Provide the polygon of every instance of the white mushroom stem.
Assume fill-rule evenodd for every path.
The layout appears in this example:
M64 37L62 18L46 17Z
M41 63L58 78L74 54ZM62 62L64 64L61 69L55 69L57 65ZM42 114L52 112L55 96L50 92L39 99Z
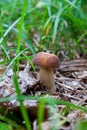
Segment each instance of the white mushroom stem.
M57 90L56 89L55 83L54 76L53 68L46 68L42 67L40 68L39 77L40 82L41 81L43 87L44 85L46 89L49 93L53 93Z

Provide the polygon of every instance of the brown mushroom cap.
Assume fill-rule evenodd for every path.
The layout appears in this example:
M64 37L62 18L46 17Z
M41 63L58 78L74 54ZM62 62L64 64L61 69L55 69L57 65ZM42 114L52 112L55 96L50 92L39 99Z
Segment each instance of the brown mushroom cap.
M46 68L50 68L48 67L53 68L58 68L60 64L59 61L58 57L53 54L50 54L46 52L39 52L38 55L37 53L33 59L33 63L36 65L41 66Z

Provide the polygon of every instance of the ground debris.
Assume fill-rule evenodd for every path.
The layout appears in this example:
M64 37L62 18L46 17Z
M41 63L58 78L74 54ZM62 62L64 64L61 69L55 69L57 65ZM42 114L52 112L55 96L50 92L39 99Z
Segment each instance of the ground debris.
M55 77L56 91L56 93L52 95L50 95L54 98L70 102L74 104L83 106L87 107L87 60L85 59L79 59L77 60L67 61L62 62L59 69L56 69L54 73ZM38 72L35 72L31 71L31 68L29 64L25 65L21 65L18 78L18 82L22 93L24 95L40 95L45 93L46 95L46 91L43 90L42 91L40 82L38 80ZM85 119L87 118L87 114L78 110L68 110L68 108L64 105L58 105L57 108L58 109L57 114L60 113L66 113L61 119L60 117L60 122L66 121L64 122L66 123L61 123L63 124L59 126L59 130L71 130L75 129L73 127L74 125L78 120ZM9 69L3 78L2 82L1 80L0 83L0 97L16 96L16 94L13 81L13 72L12 68L9 68ZM29 115L33 124L33 128L36 127L34 128L38 129L37 120L37 114L38 102L35 100L25 100L24 103L24 105L28 111L28 112L30 111ZM10 100L7 104L7 107L5 102L4 105L0 104L0 108L1 106L4 108L8 108L10 110L8 111L13 111L13 113L16 111L20 113L19 104L19 103L16 99L11 101ZM46 120L43 121L46 121L42 123L42 128L48 130L50 130L51 124L48 114ZM2 70L1 72L1 76L3 74ZM48 124L48 128L47 129L46 124ZM22 117L21 119L23 120Z
M38 80L36 76L35 78L35 74L32 74L35 72L31 72L29 69L29 66L26 66L24 70L20 70L19 72L19 76L18 80L20 88L22 93L25 93L27 88L31 88L37 84ZM13 72L12 68L9 68L7 72L0 82L0 96L1 94L3 98L4 97L8 96L13 95L13 92L15 96L15 90L13 80Z
M60 71L65 72L70 71L68 72L75 71L73 72L78 71L82 71L87 70L87 59L77 59L75 60L68 61L62 62L61 61L60 70Z

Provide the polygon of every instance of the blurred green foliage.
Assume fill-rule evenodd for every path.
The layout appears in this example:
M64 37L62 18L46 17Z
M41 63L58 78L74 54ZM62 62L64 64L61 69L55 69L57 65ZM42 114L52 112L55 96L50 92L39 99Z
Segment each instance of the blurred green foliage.
M82 0L54 0L56 1L50 0L27 0L27 4L24 21L23 26L22 34L24 37L22 37L27 44L28 44L30 48L33 46L34 53L36 49L36 51L42 51L48 49L55 53L57 53L59 49L63 49L69 55L75 51L85 53L87 52L86 48L87 38L86 40L87 30L87 19L86 8L87 6L86 1ZM1 0L0 3L1 14L1 18L0 22L3 27L2 30L3 30L2 33L4 33L12 24L15 21L19 18L21 17L22 6L23 4L23 0L18 0L20 1L14 0ZM6 41L4 42L8 42L9 40L13 43L16 43L17 41L17 36L18 26L20 22L19 21L16 25L9 33L5 38ZM36 36L37 39L39 38L39 41L37 40L37 46L35 43L34 39L36 34L37 38ZM27 38L25 40L24 36L25 37ZM15 34L15 39L14 37ZM15 31L16 29L16 33Z
M12 130L12 127L9 125L4 123L0 123L0 130Z
M76 129L74 130L87 130L87 120L82 120L84 121L79 121L76 125Z

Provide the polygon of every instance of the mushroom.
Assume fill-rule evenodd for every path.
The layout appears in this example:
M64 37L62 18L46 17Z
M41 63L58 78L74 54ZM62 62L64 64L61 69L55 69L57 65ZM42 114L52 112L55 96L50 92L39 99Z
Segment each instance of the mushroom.
M56 55L45 52L38 52L40 53L36 54L32 61L33 61L34 64L38 66L40 66L39 79L41 82L42 86L44 86L47 91L47 92L52 94L52 93L56 92L56 88L55 84L54 73L53 68L58 68L59 66L59 60L57 56Z

